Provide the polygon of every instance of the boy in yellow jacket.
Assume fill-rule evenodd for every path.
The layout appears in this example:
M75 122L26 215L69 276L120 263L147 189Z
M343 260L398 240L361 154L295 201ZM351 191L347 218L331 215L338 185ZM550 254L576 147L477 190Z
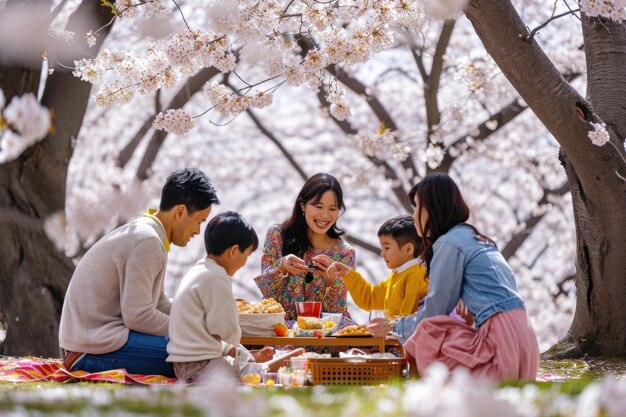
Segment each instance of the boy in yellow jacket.
M355 303L361 308L367 311L376 310L385 310L389 318L410 315L417 311L419 301L426 296L428 289L428 279L426 275L426 269L418 255L423 241L417 234L413 218L409 215L402 215L387 220L380 228L378 232L379 241L381 246L381 255L392 272L387 278L378 284L372 285L358 272L339 262L332 263L327 271L328 275L335 278L341 276Z

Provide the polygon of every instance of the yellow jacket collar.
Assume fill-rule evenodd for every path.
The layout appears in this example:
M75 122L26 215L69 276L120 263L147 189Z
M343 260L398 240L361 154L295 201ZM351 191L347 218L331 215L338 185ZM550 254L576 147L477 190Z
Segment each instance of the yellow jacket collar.
M143 217L147 217L152 219L156 221L165 231L165 228L159 219L154 215L157 211L157 209L152 208L148 208L142 215ZM169 252L170 248L170 243L167 237L166 237L163 243L166 252Z

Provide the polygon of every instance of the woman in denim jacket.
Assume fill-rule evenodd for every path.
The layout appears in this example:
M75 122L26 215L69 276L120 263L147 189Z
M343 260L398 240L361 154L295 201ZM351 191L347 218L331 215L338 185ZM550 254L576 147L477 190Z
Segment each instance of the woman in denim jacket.
M476 228L468 224L469 210L455 182L446 174L437 173L427 176L410 190L409 197L415 208L414 216L418 234L424 239L421 257L426 260L430 281L429 291L418 314L402 318L395 322L382 321L369 328L375 332L394 331L399 334L408 355L413 358L420 374L433 362L442 362L451 370L458 367L465 367L474 375L500 380L521 379L535 379L539 363L539 354L536 336L528 319L523 301L517 291L513 273L491 239L479 233ZM449 316L460 298L476 321L472 327Z

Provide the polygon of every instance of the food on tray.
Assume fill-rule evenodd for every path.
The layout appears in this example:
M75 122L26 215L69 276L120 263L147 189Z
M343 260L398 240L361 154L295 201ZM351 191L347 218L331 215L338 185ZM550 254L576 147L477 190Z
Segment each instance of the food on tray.
M280 337L286 336L288 332L288 330L287 326L283 323L278 323L280 324L276 324L273 329L276 335Z
M270 299L264 299L259 302L250 302L242 300L237 302L238 312L241 314L262 314L283 313L284 311L282 305L273 299L269 298Z
M359 325L352 325L344 328L335 333L335 335L340 336L371 336L371 333L369 332L365 326Z
M319 318L313 317L305 317L299 316L297 319L297 325L300 330L317 330L323 328L322 322Z

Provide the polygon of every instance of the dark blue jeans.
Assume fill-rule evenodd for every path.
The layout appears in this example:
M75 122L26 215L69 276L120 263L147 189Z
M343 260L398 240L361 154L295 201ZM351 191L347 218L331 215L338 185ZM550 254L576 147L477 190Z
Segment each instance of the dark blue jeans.
M152 335L138 332L130 330L127 342L121 348L116 351L100 355L92 354L87 354L77 362L72 368L72 370L81 370L89 372L100 372L115 369L124 368L127 372L132 374L161 375L172 378L175 377L174 371L172 363L166 362L167 354L166 347L169 340L168 337Z

